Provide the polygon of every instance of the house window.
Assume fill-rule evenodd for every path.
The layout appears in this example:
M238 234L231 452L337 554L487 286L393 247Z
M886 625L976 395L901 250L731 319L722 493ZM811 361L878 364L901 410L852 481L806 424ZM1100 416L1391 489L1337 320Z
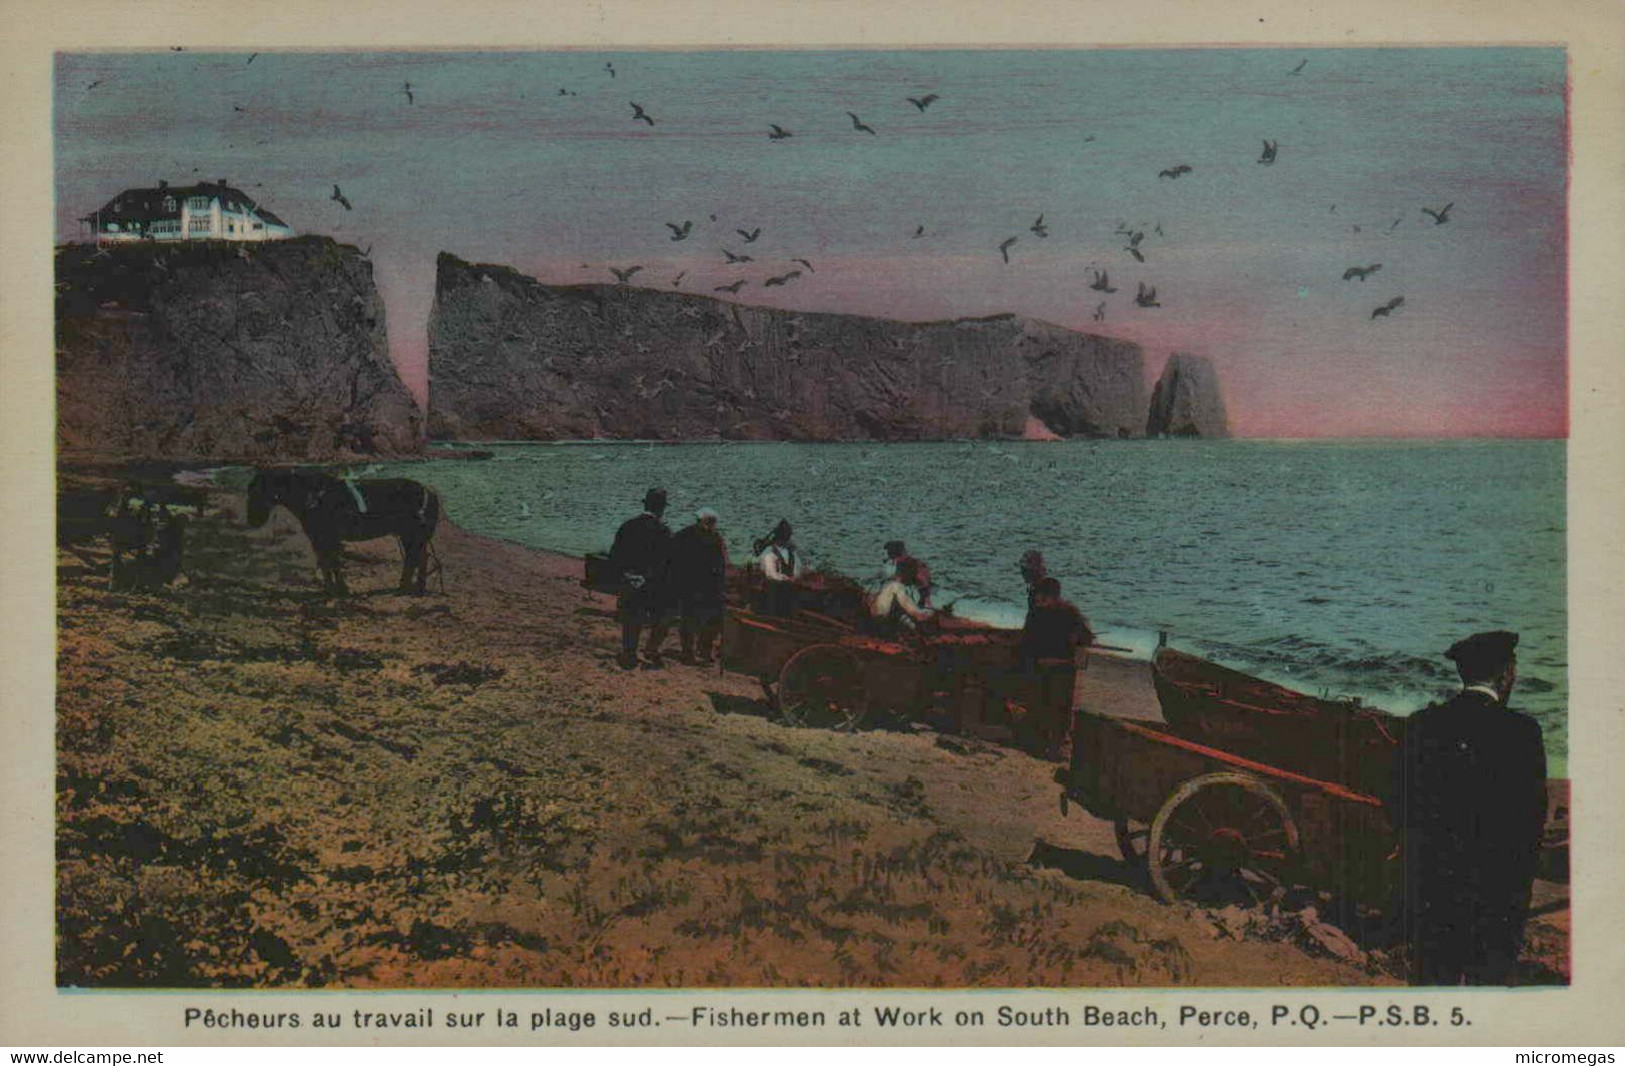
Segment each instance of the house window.
M172 212L176 210L176 200L171 196L165 196L163 203L163 209L167 212Z

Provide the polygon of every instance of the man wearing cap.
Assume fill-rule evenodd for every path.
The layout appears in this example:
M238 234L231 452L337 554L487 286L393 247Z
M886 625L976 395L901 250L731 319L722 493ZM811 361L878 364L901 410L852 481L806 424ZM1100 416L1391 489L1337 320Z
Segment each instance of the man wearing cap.
M668 628L665 618L667 596L666 581L671 534L662 519L667 501L664 489L652 488L646 493L643 512L620 526L610 551L611 569L621 577L622 590L617 603L622 628L622 649L616 660L624 669L634 669L638 664L637 649L641 631L646 625L650 629L645 654L651 666L662 665L660 649Z
M1406 724L1399 803L1402 816L1412 985L1505 985L1513 982L1546 815L1546 765L1541 728L1534 719L1505 706L1516 676L1517 633L1497 631L1475 634L1451 646L1446 655L1456 663L1464 688L1457 696L1414 713Z
M805 567L794 541L792 528L787 519L781 518L769 535L757 541L754 547L764 579L764 612L785 618L793 615L796 608L796 582L804 575Z
M707 665L713 662L713 651L720 628L726 596L727 552L725 543L717 528L718 516L713 509L701 507L695 514L695 522L674 535L672 543L670 575L680 615L680 662Z
M1045 576L1037 581L1032 594L1031 605L1022 633L1019 647L1022 663L1030 669L1041 660L1073 660L1076 647L1089 647L1094 642L1094 633L1086 618L1076 606L1062 596L1061 582L1057 578Z
M915 579L914 586L920 607L929 609L931 605L932 582L928 565L909 554L903 540L889 540L884 546L886 561L881 574L882 586L886 584L901 571L905 560L913 564Z

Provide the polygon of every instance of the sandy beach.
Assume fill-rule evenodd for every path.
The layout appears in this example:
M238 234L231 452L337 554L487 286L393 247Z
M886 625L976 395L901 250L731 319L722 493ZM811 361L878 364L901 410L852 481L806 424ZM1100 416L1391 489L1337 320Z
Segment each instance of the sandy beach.
M258 531L245 528L241 495L208 489L206 510L190 527L185 580L174 588L128 593L108 589L105 539L58 550L58 984L123 987L973 987L1362 985L1402 981L1402 963L1388 946L1366 943L1344 960L1304 933L1303 913L1226 913L1158 902L1118 853L1110 824L1058 807L1057 764L980 740L909 728L846 734L780 724L754 678L684 665L625 673L613 664L618 634L611 598L581 587L582 561L474 536L445 522L435 542L445 570L425 597L395 595L399 554L390 540L349 548L350 598L324 599L306 540L284 510ZM1146 665L1096 654L1078 685L1081 705L1104 713L1157 718ZM1567 973L1566 889L1541 883L1529 948L1530 979L1563 980Z

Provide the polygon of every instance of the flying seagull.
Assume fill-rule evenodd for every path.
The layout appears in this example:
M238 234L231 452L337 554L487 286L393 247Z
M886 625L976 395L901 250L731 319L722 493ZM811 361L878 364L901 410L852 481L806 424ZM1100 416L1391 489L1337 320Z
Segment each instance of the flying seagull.
M342 204L346 210L352 210L352 205L342 193L339 186L335 184L330 199Z
M1047 238L1048 231L1043 222L1043 215L1041 214L1030 228L1030 231L1041 238Z
M929 105L940 98L938 95L933 93L920 98L908 97L907 100L923 113Z
M752 243L757 240L762 229L759 226L748 232L741 229L736 229L736 233L738 233L746 243Z
M1297 75L1303 70L1307 63L1307 58L1303 58L1298 65L1289 72L1290 75Z
M645 122L651 127L655 124L653 119L645 113L642 107L636 103L628 101L634 112L632 119L634 121L640 120Z
M685 239L689 236L692 225L692 220L685 220L680 226L674 223L666 222L665 225L672 230L672 235L670 239L673 241L680 241Z
M1345 270L1342 276L1342 280L1358 279L1362 282L1370 275L1375 273L1381 269L1381 263L1363 267L1351 267Z
M1135 300L1137 306L1144 308L1158 307L1162 305L1156 300L1156 287L1147 287L1142 281L1138 287L1138 291Z
M1453 206L1453 202L1450 202L1443 208L1436 212L1424 206L1421 210L1433 218L1436 225L1446 224L1449 220L1449 213Z
M415 102L415 98L411 87L410 82L405 82L402 91L408 98L409 105L414 104Z
M1183 174L1192 172L1193 168L1189 165L1184 164L1180 164L1163 170L1158 173L1159 178L1166 177L1172 179L1176 179Z
M612 274L616 277L618 282L622 284L628 283L632 276L643 269L642 265L635 265L624 270L614 268L610 268Z
M1008 264L1009 260L1008 251L1010 247L1017 243L1018 238L1013 236L1003 241L998 247L1005 263Z
M1275 162L1277 149L1277 142L1269 140L1263 140L1263 151L1261 156L1257 161L1259 164L1270 165Z
M1093 313L1093 321L1103 321L1105 317L1105 313L1106 303L1103 301L1098 304Z
M728 292L736 295L742 287L747 283L746 279L739 279L729 285L716 287L713 291L722 292Z
M611 62L606 62L604 66L606 70L613 79L616 75L616 73Z
M785 129L776 124L769 123L772 131L769 135L769 140L779 140L786 139L794 135L792 132Z
M1109 274L1105 271L1092 271L1094 279L1090 286L1092 290L1108 293L1115 293L1118 289L1109 285Z
M245 67L252 64L252 63L257 57L261 53L255 52L248 59L245 63Z
M1404 304L1404 298L1401 296L1392 299L1385 304L1374 309L1371 314L1371 319L1390 316L1393 311Z
M858 116L854 113L850 112L845 112L851 118L854 130L868 132L872 135L877 134L875 130L861 122Z
M796 258L791 261L800 264L806 267L809 272L816 272L810 262L802 258Z
M726 261L730 264L752 262L754 257L743 254L736 254L725 248L723 250L726 257Z
M1139 262L1144 263L1145 259L1144 255L1140 252L1138 248L1133 245L1125 246L1124 250L1128 252Z
M674 288L679 287L683 279L686 275L686 270L681 272L673 279L672 284Z
M801 271L797 270L793 270L781 276L771 277L767 278L764 282L764 287L769 286L781 286L785 284L789 281L802 276Z
M925 228L923 224L919 224L910 239L923 237L925 232Z

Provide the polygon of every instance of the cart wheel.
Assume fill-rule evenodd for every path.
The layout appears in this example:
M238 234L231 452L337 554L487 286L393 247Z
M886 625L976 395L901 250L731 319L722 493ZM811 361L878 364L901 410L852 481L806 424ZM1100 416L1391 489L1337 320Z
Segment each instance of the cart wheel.
M778 690L778 706L782 718L790 724L850 731L860 728L868 712L868 695L864 688L860 663L852 651L833 644L822 644L802 648L786 662L780 674Z
M1299 848L1299 832L1279 793L1260 780L1244 773L1222 772L1200 775L1181 784L1161 807L1151 825L1148 840L1149 872L1155 893L1166 903L1185 898L1258 905L1284 889Z
M1149 828L1143 827L1131 829L1127 818L1118 818L1114 825L1117 843L1124 859L1129 865L1138 867L1145 865L1149 836Z

